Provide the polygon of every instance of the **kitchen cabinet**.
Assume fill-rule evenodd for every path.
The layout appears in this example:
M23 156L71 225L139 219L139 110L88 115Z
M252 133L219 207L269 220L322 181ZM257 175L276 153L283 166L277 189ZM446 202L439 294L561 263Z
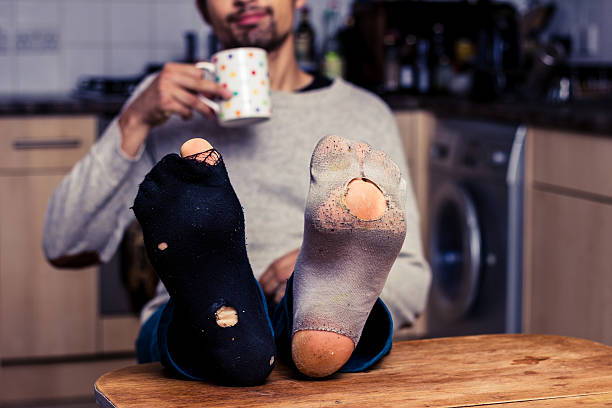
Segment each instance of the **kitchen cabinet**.
M530 128L527 134L525 172L525 209L523 284L523 330L528 333L547 333L581 337L612 345L612 263L609 256L612 245L612 177L612 138L606 135L584 134L536 128Z
M427 240L426 231L428 231L428 208L427 199L428 195L429 151L430 141L435 129L435 117L432 113L421 110L401 110L394 113L404 148L405 156L408 164L412 186L415 196L420 217L420 232L424 250ZM401 340L413 338L420 338L426 335L427 328L425 312L415 322L411 327L400 329L395 335L395 340Z
M97 269L92 267L79 270L56 269L46 262L41 246L45 210L49 197L64 175L87 150L95 140L96 128L95 118L89 117L69 118L3 119L0 123L2 138L2 162L0 176L0 254L0 320L1 352L2 359L60 356L92 353L96 352L97 282Z
M435 128L435 116L427 111L417 110L395 111L395 117L403 143L405 155L408 164L412 186L415 194L421 222L420 228L421 230L422 242L427 242L425 238L427 216L428 176L428 166L429 144Z
M4 402L61 397L90 396L93 381L106 370L133 363L133 344L138 328L137 318L128 316L102 318L99 314L98 266L75 269L57 269L47 262L42 250L42 237L45 211L50 196L63 177L80 158L84 156L94 142L98 131L98 121L96 115L71 115L67 116L25 116L0 118L0 382L0 405ZM123 353L119 359L97 358L106 353Z

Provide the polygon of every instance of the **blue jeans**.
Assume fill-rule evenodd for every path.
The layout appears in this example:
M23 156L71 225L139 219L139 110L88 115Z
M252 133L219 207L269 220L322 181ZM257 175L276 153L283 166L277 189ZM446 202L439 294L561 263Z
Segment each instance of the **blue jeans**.
M138 362L143 363L161 361L164 366L179 376L194 380L205 380L194 374L198 370L185 364L179 365L172 357L168 348L168 330L174 314L174 306L172 300L159 308L145 323L141 328L136 343ZM364 327L361 337L351 357L339 371L344 372L358 372L366 370L387 354L391 349L393 325L391 316L383 301L379 298L372 309ZM276 307L271 322L273 327L277 346L280 357L291 363L291 335L293 311L292 288L292 279L289 279L284 297ZM263 292L259 289L263 299Z

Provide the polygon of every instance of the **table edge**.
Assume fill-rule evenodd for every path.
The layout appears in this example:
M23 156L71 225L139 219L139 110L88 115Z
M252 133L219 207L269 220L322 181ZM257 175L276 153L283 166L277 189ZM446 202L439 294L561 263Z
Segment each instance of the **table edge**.
M102 408L118 408L108 399L109 398L98 389L97 384L94 384L94 391L95 401L98 406Z

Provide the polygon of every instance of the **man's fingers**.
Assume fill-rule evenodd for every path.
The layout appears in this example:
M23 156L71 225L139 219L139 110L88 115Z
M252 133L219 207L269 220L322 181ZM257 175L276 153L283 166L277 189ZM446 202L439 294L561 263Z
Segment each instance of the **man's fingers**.
M289 278L293 272L295 265L299 252L299 248L285 255L277 260L277 269L279 273L278 280L285 280Z
M284 255L273 262L259 278L259 282L265 295L271 295L276 292L280 285L283 285L293 272L299 251L299 248Z
M275 273L272 274L274 275L272 279L267 281L265 284L261 284L262 288L263 291L265 295L270 295L274 293L280 282L280 281L276 279Z
M203 102L195 95L183 89L177 88L174 92L174 98L181 103L186 107L190 109L194 109L198 111L209 118L214 116L213 110Z
M287 282L285 281L279 285L275 293L274 300L274 302L278 304L282 299L284 295L286 290Z
M272 278L273 280L273 271L271 266L269 266L259 278L259 280L258 280L263 290L263 285L267 284Z
M162 80L170 81L182 87L197 93L207 94L220 97L227 100L233 96L232 92L224 88L221 84L214 82L205 80L200 77L194 77L183 72L167 72ZM165 75L163 73L159 75Z
M186 120L192 118L192 111L184 105L177 100L173 100L164 104L163 109L164 114L167 115L174 113L179 115Z
M196 79L202 79L203 74L201 69L192 64L179 63L169 62L164 65L162 72L174 72L179 73L190 76Z

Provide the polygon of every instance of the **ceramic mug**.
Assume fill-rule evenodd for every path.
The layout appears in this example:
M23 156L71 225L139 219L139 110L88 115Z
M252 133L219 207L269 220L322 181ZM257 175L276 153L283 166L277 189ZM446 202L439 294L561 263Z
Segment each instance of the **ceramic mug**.
M269 119L271 115L271 108L267 52L261 48L245 47L224 50L214 54L210 62L197 62L196 67L203 70L205 78L212 78L234 94L229 100L219 101L213 101L201 95L201 100L217 113L219 124L226 127L247 126Z

